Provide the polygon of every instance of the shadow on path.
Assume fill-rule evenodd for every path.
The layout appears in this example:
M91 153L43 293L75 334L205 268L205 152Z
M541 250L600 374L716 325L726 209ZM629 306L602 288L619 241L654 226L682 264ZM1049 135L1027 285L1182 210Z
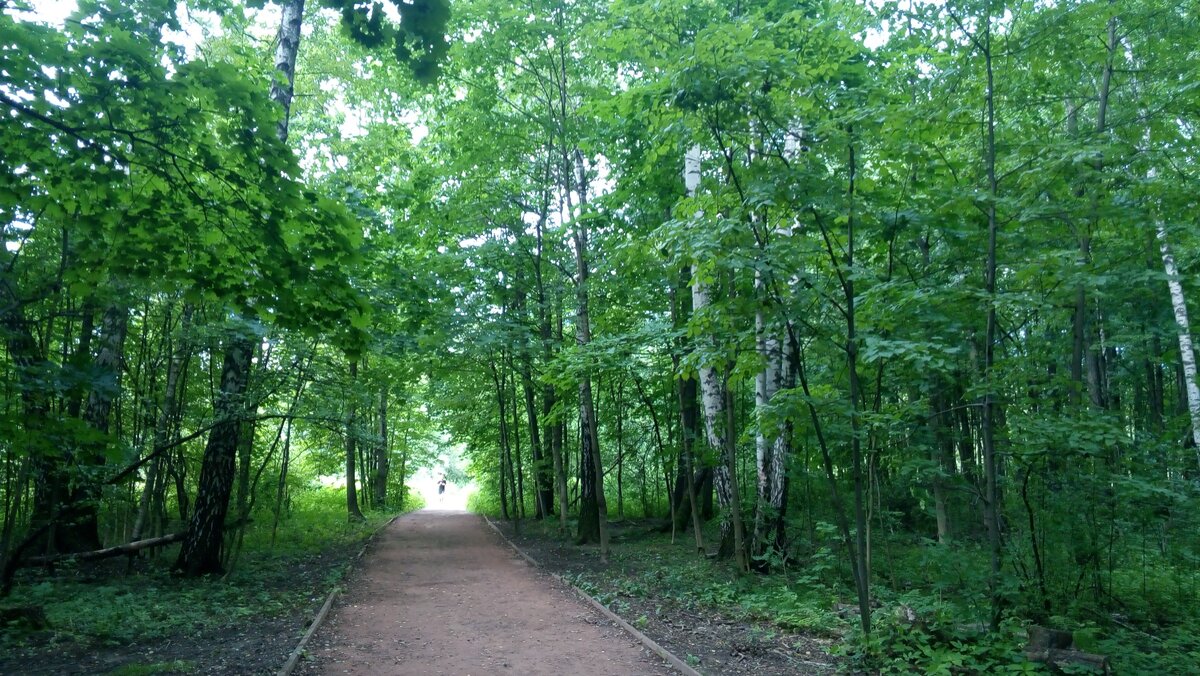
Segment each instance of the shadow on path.
M475 515L456 510L425 509L402 517L380 533L348 580L348 588L307 647L308 657L297 671L303 674L439 674L476 675L499 674L544 675L577 674L621 676L670 673L658 659L552 579L520 559Z

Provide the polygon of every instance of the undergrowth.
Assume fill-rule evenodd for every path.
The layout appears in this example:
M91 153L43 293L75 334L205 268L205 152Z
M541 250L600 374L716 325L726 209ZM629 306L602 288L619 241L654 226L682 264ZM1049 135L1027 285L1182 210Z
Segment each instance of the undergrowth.
M689 539L670 544L669 536L642 527L617 528L608 566L581 570L568 576L571 582L620 614L631 597L674 603L689 610L717 613L736 621L752 621L792 632L838 639L843 670L855 673L904 674L1049 673L1046 667L1025 658L1029 609L1021 604L1029 593L1010 575L1001 591L1010 603L998 630L988 631L987 552L969 541L942 547L921 541L895 539L879 545L875 567L871 636L863 637L849 575L835 541L819 542L785 568L776 566L771 574L739 574L732 566L693 554ZM1116 674L1200 674L1200 636L1187 630L1191 608L1175 608L1170 611L1177 624L1150 627L1152 600L1129 603L1128 613L1137 613L1140 629L1128 622L1099 615L1093 599L1081 598L1063 615L1045 619L1044 625L1073 632L1076 649L1109 656ZM1147 591L1177 583L1176 573L1159 581L1137 579ZM543 539L565 539L548 529L529 527L524 532ZM1085 666L1066 666L1064 673L1090 673ZM1082 620L1090 611L1096 621Z
M24 571L4 606L41 608L49 628L10 627L0 633L0 650L39 644L75 644L83 646L111 647L241 625L256 618L276 617L318 603L329 589L340 581L360 543L394 514L370 512L364 522L347 522L344 492L318 489L295 494L290 515L280 524L272 547L270 513L259 513L246 532L238 562L227 575L192 579L173 577L169 570L178 550L178 544L139 562L131 573L124 558L78 566L63 564L50 574L39 570ZM420 508L420 502L410 500L405 511Z

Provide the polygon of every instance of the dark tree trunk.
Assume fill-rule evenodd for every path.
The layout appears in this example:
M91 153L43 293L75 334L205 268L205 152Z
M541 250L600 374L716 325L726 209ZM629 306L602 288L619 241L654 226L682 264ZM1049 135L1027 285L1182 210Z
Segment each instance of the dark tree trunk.
M357 455L357 383L358 359L350 359L349 369L350 383L348 395L348 408L346 424L345 459L346 487L347 494L346 499L348 519L352 521L362 521L364 517L358 503L357 486L357 469L356 465Z
M231 333L232 341L227 345L223 362L219 396L215 406L218 421L210 433L204 454L196 499L186 534L174 567L180 574L191 577L223 573L222 560L225 522L235 477L235 462L244 407L243 402L255 340L247 327L240 333Z
M607 512L603 483L603 473L592 388L591 374L585 371L579 385L581 443L580 466L581 492L579 521L577 539L580 543L599 542L602 558L606 558L608 551ZM577 218L573 221L578 283L577 288L576 340L578 345L587 346L591 341L589 306L589 234L586 219ZM582 154L576 148L575 157L576 188L582 209L587 207L587 178Z
M387 505L387 485L390 469L390 463L388 443L388 426L387 422L388 406L388 394L386 386L381 386L378 401L378 438L373 446L374 454L373 500L375 509L384 509Z

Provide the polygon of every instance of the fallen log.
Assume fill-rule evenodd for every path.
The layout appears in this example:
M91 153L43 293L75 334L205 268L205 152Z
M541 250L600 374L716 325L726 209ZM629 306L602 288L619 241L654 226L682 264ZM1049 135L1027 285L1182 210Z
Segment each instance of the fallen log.
M14 563L19 567L25 567L50 564L65 561L90 561L132 554L145 549L171 544L184 539L185 532L180 532L159 537L141 540L93 551L61 554L57 555L27 557Z
M1089 668L1095 673L1106 674L1112 674L1110 661L1107 656L1089 653L1071 649L1048 648L1039 650L1027 650L1025 654L1028 659L1032 661L1046 664L1056 673L1063 673L1063 668L1072 667L1071 673L1077 673L1077 667L1083 666Z
M1054 673L1062 673L1065 668L1086 667L1096 673L1111 674L1111 664L1107 656L1084 652L1076 649L1072 632L1046 628L1034 625L1028 628L1028 642L1025 654L1030 661L1046 664Z

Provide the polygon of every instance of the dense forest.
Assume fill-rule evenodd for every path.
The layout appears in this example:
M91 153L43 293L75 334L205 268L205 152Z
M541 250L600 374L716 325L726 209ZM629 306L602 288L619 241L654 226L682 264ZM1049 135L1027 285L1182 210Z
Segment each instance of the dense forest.
M1200 393L1188 309L1200 293L1197 216L1200 4L1193 0L523 0L314 0L84 0L54 18L47 3L0 0L0 336L0 570L6 594L22 570L71 557L156 552L181 580L228 571L250 522L277 528L303 494L343 486L343 517L402 507L405 479L456 444L477 487L472 509L512 520L540 520L606 560L623 545L610 539L610 520L652 519L711 566L840 610L850 668L918 671L1031 668L1010 639L1030 624L1074 632L1075 647L1109 655L1120 672L1199 670Z

